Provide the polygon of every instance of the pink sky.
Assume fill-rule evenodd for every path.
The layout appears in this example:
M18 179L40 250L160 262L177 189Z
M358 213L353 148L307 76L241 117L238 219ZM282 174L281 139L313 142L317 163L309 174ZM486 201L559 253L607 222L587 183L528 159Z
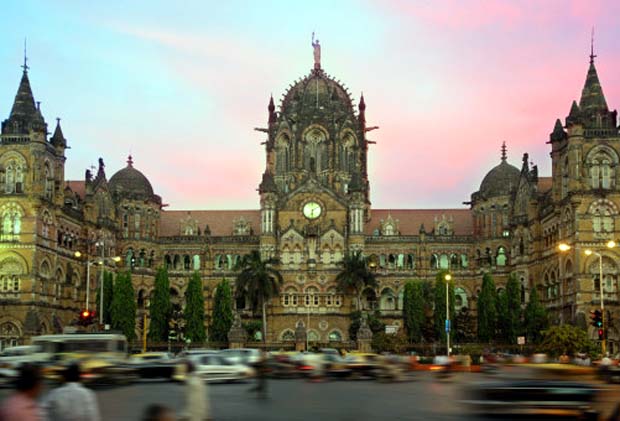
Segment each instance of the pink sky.
M191 0L173 12L162 2L148 2L148 10L137 6L77 6L69 2L57 8L19 7L14 10L19 36L3 40L2 62L16 64L0 68L1 117L6 117L18 82L22 32L29 33L32 83L36 100L41 99L48 124L59 115L72 149L68 151L67 177L83 179L84 170L101 155L107 163L108 177L124 166L127 153L133 153L136 167L146 174L158 194L174 209L224 209L258 208L257 186L264 168L263 134L252 129L266 126L268 95L280 98L290 83L308 73L312 65L311 33L315 29L321 42L323 69L345 83L356 99L364 92L368 125L381 127L367 136L378 144L371 146L368 167L374 208L422 208L459 207L478 187L485 173L499 162L501 141L507 142L509 162L519 167L525 151L544 175L550 175L549 145L545 145L556 118L565 119L573 99L578 99L587 73L591 27L595 27L596 64L609 107L616 108L620 97L619 2L615 1L394 1L286 3L280 2L209 4ZM48 28L37 37L42 19Z

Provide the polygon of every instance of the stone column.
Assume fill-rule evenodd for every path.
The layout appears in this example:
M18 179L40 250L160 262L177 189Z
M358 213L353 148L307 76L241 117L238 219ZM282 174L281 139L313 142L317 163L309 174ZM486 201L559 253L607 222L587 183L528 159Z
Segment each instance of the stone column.
M243 348L247 339L247 333L243 327L242 328L241 319L238 313L235 313L235 317L232 325L228 333L229 348Z

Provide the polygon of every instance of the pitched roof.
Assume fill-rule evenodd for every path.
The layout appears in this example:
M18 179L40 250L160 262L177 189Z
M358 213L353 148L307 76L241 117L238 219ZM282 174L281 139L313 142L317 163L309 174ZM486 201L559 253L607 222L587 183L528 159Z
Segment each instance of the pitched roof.
M82 199L84 199L85 195L85 182L82 180L70 180L66 181L66 183L67 188L68 187Z
M229 236L233 234L233 225L235 219L242 217L249 222L254 233L260 233L260 211L258 210L171 210L161 212L160 221L160 236L174 236L181 235L180 229L182 221L187 220L188 216L197 221L199 229L203 232L207 224L213 236Z
M539 193L543 193L550 190L552 187L552 177L540 177L539 176L537 185Z
M47 126L35 102L28 76L27 71L24 71L16 94L9 118L2 123L2 134L29 134L30 129L41 132L47 133Z
M373 209L371 212L372 218L370 222L365 225L365 234L372 235L374 230L381 228L380 224L382 219L385 220L390 216L399 221L398 226L401 235L418 235L420 227L423 223L428 231L434 229L436 217L441 219L444 214L448 220L452 217L454 235L471 235L473 232L473 221L470 209Z

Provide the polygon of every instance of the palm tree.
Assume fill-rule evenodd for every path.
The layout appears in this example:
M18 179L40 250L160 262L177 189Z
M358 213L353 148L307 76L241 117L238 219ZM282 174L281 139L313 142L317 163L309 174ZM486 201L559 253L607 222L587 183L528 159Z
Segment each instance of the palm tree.
M374 274L368 268L367 260L363 255L361 251L346 254L341 262L342 270L336 277L338 289L344 293L350 292L354 292L357 302L357 307L361 312L361 295L364 289L368 287L376 287L378 283Z
M279 271L271 266L277 262L273 258L263 260L258 251L252 251L251 253L242 257L238 263L236 269L240 271L236 279L236 290L235 294L236 298L244 298L249 304L254 312L261 307L263 324L263 341L266 342L267 336L266 304L274 297L278 295L280 287L283 282L283 278Z

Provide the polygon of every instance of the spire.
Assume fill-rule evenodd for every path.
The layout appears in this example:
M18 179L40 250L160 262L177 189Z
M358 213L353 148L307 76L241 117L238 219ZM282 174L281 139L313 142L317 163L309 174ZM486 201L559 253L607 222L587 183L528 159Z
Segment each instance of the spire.
M506 161L507 157L507 149L505 141L502 143L501 152L501 161L504 162Z
M589 67L586 79L586 81L582 90L582 94L579 105L582 111L590 113L592 111L600 111L607 112L609 111L606 102L594 63L594 59L596 56L594 53L594 30L592 30L590 58Z
M270 95L270 100L268 105L269 119L269 124L272 124L276 122L277 117L275 111L275 106L274 102L273 97L274 96Z
M64 137L60 123L61 118L57 118L57 124L54 132L50 140L51 145L57 146L66 147L66 140Z
M364 125L366 121L365 118L365 112L366 106L363 94L363 91L361 94L359 105L358 107L359 111L359 121Z
M129 156L128 154L127 165L128 167L133 168L133 159L131 153Z
M556 120L553 131L550 135L550 140L551 142L558 141L562 140L566 138L566 132L565 132L561 122L560 119L556 119Z
M2 127L2 134L8 134L27 135L32 130L47 133L47 128L45 122L40 112L36 105L29 80L28 73L27 57L24 54L24 61L22 77L18 88L10 114L8 119L3 122Z

